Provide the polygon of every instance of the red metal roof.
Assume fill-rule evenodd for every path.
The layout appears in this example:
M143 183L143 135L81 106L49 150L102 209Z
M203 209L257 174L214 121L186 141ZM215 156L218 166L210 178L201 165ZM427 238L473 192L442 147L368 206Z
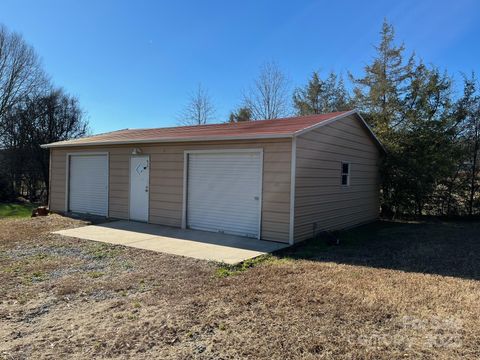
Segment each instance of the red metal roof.
M159 142L188 141L200 141L242 139L269 138L289 137L302 130L331 119L336 118L351 112L333 112L333 113L293 117L280 119L252 121L236 123L210 124L206 125L172 127L166 128L136 129L127 129L110 132L72 140L57 142L45 145L44 147L53 147L95 145L121 144L125 143L146 142L152 143Z

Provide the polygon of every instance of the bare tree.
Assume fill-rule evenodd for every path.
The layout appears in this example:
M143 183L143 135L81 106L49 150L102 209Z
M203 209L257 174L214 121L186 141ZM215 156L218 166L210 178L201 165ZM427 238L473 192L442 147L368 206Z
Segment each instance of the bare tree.
M48 196L49 172L49 150L39 148L41 144L71 139L85 136L88 132L88 123L79 105L77 98L67 94L61 89L52 89L44 94L26 97L23 101L12 107L5 116L5 129L2 139L2 145L5 158L0 164L1 169L7 177L10 184L10 188L17 193L34 200Z
M7 28L0 24L0 136L2 135L5 115L18 101L28 95L30 95L47 83L46 78L34 49L25 42L21 35L13 32L9 32Z
M288 115L289 107L288 81L286 77L278 67L275 62L267 62L261 66L259 77L254 82L253 86L244 94L243 107L250 109L253 119L257 120L262 119L274 119Z
M179 119L179 123L183 125L203 125L213 120L216 112L215 107L207 90L203 88L201 84L199 84L197 90L191 94L189 100L184 109Z

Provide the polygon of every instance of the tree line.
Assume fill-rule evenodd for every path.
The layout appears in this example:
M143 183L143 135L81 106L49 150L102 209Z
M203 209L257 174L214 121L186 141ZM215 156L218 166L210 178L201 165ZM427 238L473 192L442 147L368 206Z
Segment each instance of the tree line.
M55 87L44 70L38 56L32 47L25 42L21 35L10 31L4 26L0 24L0 201L9 201L17 197L22 196L32 201L46 201L48 196L49 180L49 152L39 146L42 144L84 136L88 133L88 123L80 106L77 98L66 93L63 89Z
M387 153L381 164L381 180L382 213L387 216L454 215L480 215L480 96L479 83L474 74L462 74L460 82L447 72L424 62L413 54L406 54L405 46L396 42L393 26L384 21L374 57L359 76L348 73L347 80L332 71L324 76L318 71L313 72L305 85L291 90L288 78L274 62L264 64L255 80L243 94L238 106L225 121L236 122L279 118L292 115L306 115L354 109L358 109L385 146ZM47 196L49 180L49 151L40 148L41 144L84 136L89 133L88 124L77 98L54 86L44 71L36 53L19 35L0 25L0 201L22 195L33 201L44 201ZM198 125L214 121L216 114L215 106L207 89L200 85L192 94L179 120L184 125Z
M443 216L480 215L480 96L479 83L474 73L461 75L461 84L456 83L454 77L434 65L427 64L413 54L407 55L405 45L396 43L394 27L385 20L380 31L380 40L375 49L375 56L358 77L348 72L348 82L332 71L324 77L316 70L305 85L290 91L287 78L275 63L267 63L260 70L260 74L243 96L240 106L230 114L228 121L235 122L279 118L292 115L306 115L347 110L357 108L388 151L381 164L381 199L383 215L391 217L428 215ZM209 115L215 114L213 101L203 87L201 93L194 93L192 98L202 97L203 103L208 104ZM200 124L209 121L198 122L195 114L202 113L202 107L196 107L195 112L187 112L189 124Z

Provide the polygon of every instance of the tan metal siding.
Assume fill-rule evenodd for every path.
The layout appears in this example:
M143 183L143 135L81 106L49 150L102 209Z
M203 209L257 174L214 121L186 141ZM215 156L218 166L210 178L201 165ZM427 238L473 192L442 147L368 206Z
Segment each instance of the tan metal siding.
M55 211L65 211L65 198L66 154L76 152L101 152L108 151L110 160L109 199L109 216L113 218L128 219L129 179L129 161L131 152L134 147L140 148L143 154L150 155L150 214L149 221L153 223L180 227L182 218L183 192L183 163L185 150L216 149L249 148L264 148L263 173L262 216L262 228L261 235L262 239L275 241L288 242L290 191L290 161L291 139L277 139L275 140L212 142L204 143L180 143L149 145L142 145L101 146L74 148L52 149L52 158L51 209Z
M294 235L295 241L301 241L309 238L313 235L315 224L317 230L337 230L373 220L378 217L379 205L379 168L380 152L370 135L355 114L305 133L297 138L296 162L295 199L295 220ZM341 186L341 161L350 162L350 186Z

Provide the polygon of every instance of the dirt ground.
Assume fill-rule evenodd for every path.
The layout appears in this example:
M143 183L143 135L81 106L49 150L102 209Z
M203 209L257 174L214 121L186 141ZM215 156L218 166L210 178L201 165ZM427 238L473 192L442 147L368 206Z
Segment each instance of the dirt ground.
M340 234L341 245L329 247L319 240L243 267L230 268L197 260L52 235L49 231L84 225L82 221L52 215L46 218L0 220L0 359L92 358L179 359L384 359L458 358L479 359L480 352L480 224L475 222L429 223L378 223Z

